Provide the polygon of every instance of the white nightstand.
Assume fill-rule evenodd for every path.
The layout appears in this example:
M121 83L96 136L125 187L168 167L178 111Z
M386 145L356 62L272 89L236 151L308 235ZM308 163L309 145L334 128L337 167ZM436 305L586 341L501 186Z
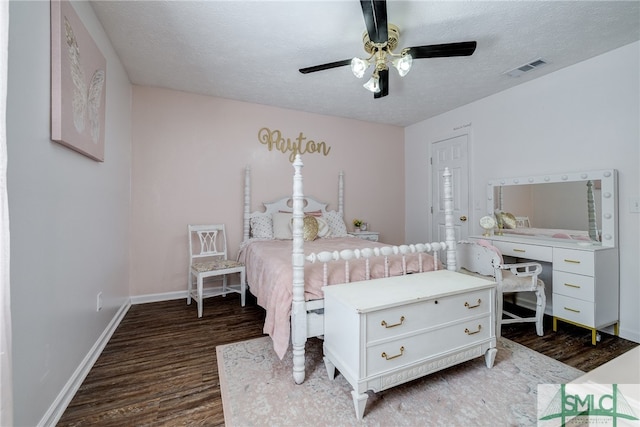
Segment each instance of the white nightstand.
M352 236L357 237L361 239L366 240L377 242L379 239L379 232L367 231L356 231L354 232L349 232L348 234Z

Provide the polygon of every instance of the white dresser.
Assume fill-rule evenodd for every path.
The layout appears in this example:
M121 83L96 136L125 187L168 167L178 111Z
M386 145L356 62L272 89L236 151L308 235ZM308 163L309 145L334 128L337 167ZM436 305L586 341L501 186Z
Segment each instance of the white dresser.
M553 317L553 330L557 331L557 324L559 320L589 329L592 333L592 345L597 343L597 330L614 324L614 333L618 335L619 305L619 282L618 249L614 247L605 247L598 244L590 244L573 240L524 238L503 235L485 238L501 251L503 255L552 263L552 296L551 301Z
M446 270L324 287L324 359L329 376L333 379L336 367L353 387L352 392L357 418L362 419L367 399L366 390L378 392L471 359L484 355L488 368L493 366L496 350L495 317L495 282Z

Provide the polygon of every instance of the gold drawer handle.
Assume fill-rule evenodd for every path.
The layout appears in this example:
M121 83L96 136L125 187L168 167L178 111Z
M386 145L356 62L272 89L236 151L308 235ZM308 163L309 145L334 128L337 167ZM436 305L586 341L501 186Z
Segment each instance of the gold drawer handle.
M471 309L479 307L481 304L481 299L478 299L477 304L472 306L467 302L463 305L469 309Z
M565 286L575 288L579 288L577 289L581 288L581 286L567 283L564 283Z
M580 313L580 310L573 309L566 307L564 307L565 310L570 311L576 313Z
M467 329L466 327L465 332L467 335L471 335L479 333L481 330L481 326L479 323L478 328L478 330L473 332L469 331L468 327Z
M576 260L566 259L564 259L564 262L578 264L580 264L580 261Z
M383 326L386 328L391 328L402 325L405 319L404 315L400 317L400 322L389 326L385 320L382 320L381 325L382 326Z
M404 351L404 346L401 346L400 349L400 353L396 355L392 356L389 356L385 353L387 352L382 352L381 357L385 358L387 360L391 360L399 357L403 355Z
M515 252L519 252L524 253L527 251L523 249L519 249L515 248L512 250Z

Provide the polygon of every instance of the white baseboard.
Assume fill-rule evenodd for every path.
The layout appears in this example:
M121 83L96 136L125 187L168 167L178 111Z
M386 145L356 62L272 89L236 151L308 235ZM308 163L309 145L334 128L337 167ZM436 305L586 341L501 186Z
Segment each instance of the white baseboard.
M172 300L183 299L186 301L187 295L187 291L185 290L183 291L177 291L165 293L151 294L136 296L131 296L131 304L133 305L146 303L166 301Z
M43 417L38 424L38 426L55 426L62 416L67 407L110 339L111 337L131 306L131 302L128 298L119 309L78 367L58 395Z
M633 330L626 328L620 327L619 332L619 336L622 338L632 341L636 343L640 343L640 335L637 330Z

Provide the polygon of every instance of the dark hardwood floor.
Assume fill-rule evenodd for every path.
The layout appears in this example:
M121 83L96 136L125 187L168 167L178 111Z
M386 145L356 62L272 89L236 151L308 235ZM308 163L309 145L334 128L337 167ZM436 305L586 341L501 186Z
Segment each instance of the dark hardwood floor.
M224 426L224 421L215 346L262 336L264 313L248 295L246 308L240 307L239 295L224 297L205 299L204 316L198 320L196 305L187 306L184 300L134 305L130 309L59 421L58 426ZM588 371L635 347L636 343L603 333L601 341L592 347L590 331L560 322L558 332L553 333L549 317L543 337L537 337L533 324L506 325L503 329L503 336L584 371Z

